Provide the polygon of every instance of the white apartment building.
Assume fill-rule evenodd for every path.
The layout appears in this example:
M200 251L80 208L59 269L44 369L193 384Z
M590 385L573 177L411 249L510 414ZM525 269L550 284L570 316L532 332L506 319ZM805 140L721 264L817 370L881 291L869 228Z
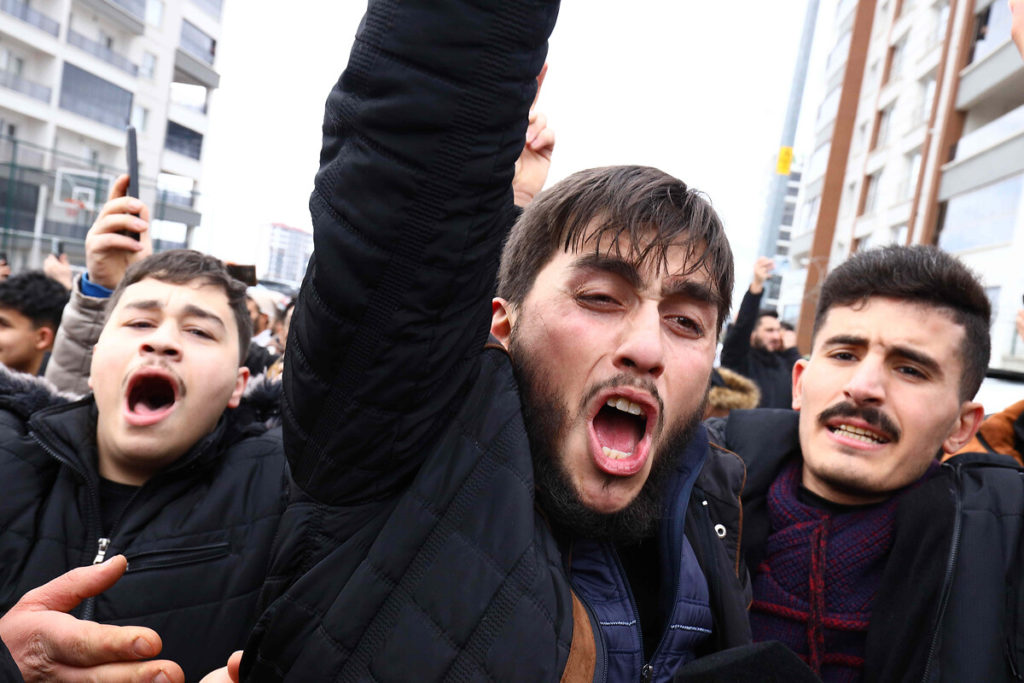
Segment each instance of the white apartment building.
M110 181L125 170L125 126L130 123L137 128L142 199L151 207L157 249L190 244L192 230L201 222L195 201L201 190L203 139L207 132L209 92L220 84L215 66L224 0L0 0L0 251L7 252L15 269L37 266L53 240L61 240L73 261L82 259L84 235L106 197Z
M835 18L837 40L826 67L827 93L819 107L814 148L804 172L790 250L792 269L783 280L780 295L780 312L801 310L801 346L806 346L818 286L828 271L859 250L888 243L935 244L961 258L981 275L994 309L992 367L1024 370L1024 345L1017 340L1013 321L1024 293L1024 122L1024 63L1010 39L1010 15L1005 0L841 0Z
M259 259L256 264L258 279L264 284L277 283L279 289L290 294L296 293L305 274L307 264L313 252L313 234L307 230L278 223L270 223L259 228L253 237Z

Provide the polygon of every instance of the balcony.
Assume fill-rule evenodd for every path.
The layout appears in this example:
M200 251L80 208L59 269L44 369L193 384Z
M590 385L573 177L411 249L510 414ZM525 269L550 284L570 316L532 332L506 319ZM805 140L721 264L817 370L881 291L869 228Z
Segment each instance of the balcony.
M40 101L48 104L50 101L52 89L46 86L33 82L7 71L0 71L0 86L23 94Z
M120 54L103 45L80 34L69 28L67 38L68 43L133 76L138 76L138 66Z
M166 134L164 147L168 150L196 160L201 158L203 135L169 120Z
M132 93L74 65L65 61L59 104L60 108L115 128L122 129L130 119L132 100Z
M154 208L153 219L182 223L186 225L198 225L201 221L201 214L194 207L196 193L182 194L167 190L157 189L157 202Z
M211 16L219 20L221 16L223 0L192 0L195 5Z
M145 0L75 0L80 2L93 10L98 14L118 27L122 30L135 35L143 35L145 31Z
M216 88L219 84L219 74L212 68L216 46L216 41L212 38L187 21L183 21L179 45L175 53L175 81L203 86L209 88Z
M29 7L27 3L20 0L0 0L0 11L15 17L46 32L55 37L59 34L60 26L59 22L40 12Z

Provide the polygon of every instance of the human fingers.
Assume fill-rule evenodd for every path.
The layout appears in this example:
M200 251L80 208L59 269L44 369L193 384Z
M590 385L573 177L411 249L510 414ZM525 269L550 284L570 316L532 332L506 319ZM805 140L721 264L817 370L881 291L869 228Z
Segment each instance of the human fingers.
M549 159L551 158L555 144L555 134L553 129L549 128L545 128L528 146L533 151Z
M141 217L144 212L147 221L149 214L148 209L144 203L137 198L122 196L107 201L101 208L94 223L94 228L103 218L113 215L124 215L135 214Z
M540 94L548 69L548 63L545 62L541 70L536 78L537 84L537 89L532 103L531 108L535 106L539 98Z
M127 568L127 562L123 555L117 555L102 564L76 568L26 593L12 609L41 610L70 611L85 599L100 594L115 584Z
M100 216L96 221L90 231L92 236L113 233L117 233L124 230L134 233L140 234L148 228L148 221L139 216L119 212Z
M526 140L527 145L530 145L539 134L547 128L547 118L543 113L534 111L530 114Z
M112 184L108 193L108 202L116 198L125 196L126 194L130 179L128 174L120 174Z
M120 662L132 663L158 655L162 648L162 642L158 634L150 628L131 626L115 626L80 620L61 612L62 619L53 619L46 626L45 632L40 633L41 642L47 659L56 663L76 668L85 668Z
M158 660L143 662L119 662L84 668L63 666L57 667L52 679L70 683L184 683L185 677L180 665L168 660Z
M227 668L227 672L233 683L239 683L240 667L243 655L243 650L237 650L229 658Z

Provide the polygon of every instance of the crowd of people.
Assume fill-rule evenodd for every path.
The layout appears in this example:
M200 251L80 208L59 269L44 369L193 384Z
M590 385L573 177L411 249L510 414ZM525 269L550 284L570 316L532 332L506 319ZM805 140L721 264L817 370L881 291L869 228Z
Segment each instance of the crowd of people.
M999 681L1024 676L1024 402L988 416L975 398L989 363L991 308L979 278L955 258L931 246L891 246L860 252L832 271L822 285L806 355L796 350L796 335L759 303L773 263L760 258L732 325L733 256L725 228L706 196L654 167L617 166L581 171L543 190L555 137L536 105L558 0L370 1L345 71L328 97L320 167L310 202L315 246L299 296L286 303L242 282L220 259L187 249L153 254L147 205L126 195L128 176L118 178L86 238L84 271L74 276L66 259L48 258L43 272L0 273L0 479L0 670L8 680L185 681L353 680L642 681Z

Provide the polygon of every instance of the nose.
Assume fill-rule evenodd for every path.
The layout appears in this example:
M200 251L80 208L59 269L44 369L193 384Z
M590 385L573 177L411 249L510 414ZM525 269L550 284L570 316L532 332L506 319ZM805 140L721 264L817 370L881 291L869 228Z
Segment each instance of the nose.
M885 393L884 364L870 356L857 363L844 387L844 394L853 402L859 404L877 405L883 402Z
M140 343L140 352L145 355L156 355L163 358L178 359L181 355L181 345L177 331L170 323L166 322L152 329L151 334L147 335Z
M646 375L654 379L660 377L665 368L665 351L660 312L655 305L640 307L634 314L623 319L623 327L614 361L617 368L630 372Z

